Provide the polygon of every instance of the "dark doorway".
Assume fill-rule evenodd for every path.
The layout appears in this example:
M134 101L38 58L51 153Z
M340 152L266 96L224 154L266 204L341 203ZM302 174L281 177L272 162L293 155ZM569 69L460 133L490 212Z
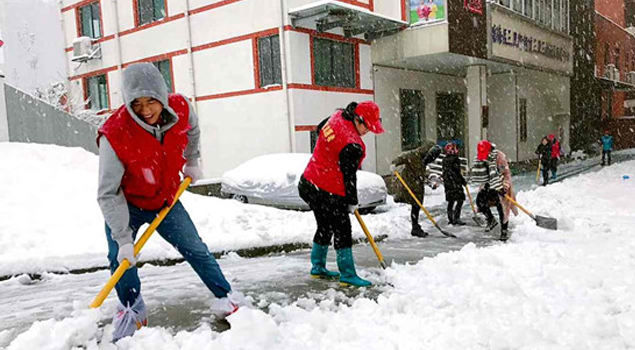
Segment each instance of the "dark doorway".
M451 141L458 144L461 154L464 154L464 135L465 115L464 96L460 93L437 93L436 103L437 111L437 141L439 145L443 146Z
M406 89L400 89L401 119L401 146L403 151L410 150L420 146L422 143L422 138L425 128L425 103L423 91Z

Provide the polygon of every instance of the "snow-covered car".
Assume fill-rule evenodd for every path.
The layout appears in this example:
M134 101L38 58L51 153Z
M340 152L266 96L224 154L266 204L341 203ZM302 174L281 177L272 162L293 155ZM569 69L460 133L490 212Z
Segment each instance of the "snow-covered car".
M297 186L302 175L312 155L304 153L280 153L260 156L247 161L235 168L224 173L222 177L221 191L224 195L242 202L272 206L284 209L309 210L308 205L300 198ZM365 171L357 171L357 186L360 212L369 212L386 202L386 189L385 182L379 175Z

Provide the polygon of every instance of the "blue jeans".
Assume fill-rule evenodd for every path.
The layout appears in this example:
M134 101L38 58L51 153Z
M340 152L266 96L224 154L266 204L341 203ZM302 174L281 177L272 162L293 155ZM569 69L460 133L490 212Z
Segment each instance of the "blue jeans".
M191 266L211 292L218 298L226 297L231 288L214 257L200 237L191 219L179 200L157 228L157 232L179 252ZM137 267L132 267L127 270L115 287L119 299L123 305L133 305L139 294L141 285ZM157 216L159 211L149 211L143 210L129 204L130 221L129 225L133 231L133 239L136 239L137 232L143 224L152 222ZM109 249L108 256L111 273L115 271L119 265L117 258L119 246L112 238L110 229L106 223L106 235Z

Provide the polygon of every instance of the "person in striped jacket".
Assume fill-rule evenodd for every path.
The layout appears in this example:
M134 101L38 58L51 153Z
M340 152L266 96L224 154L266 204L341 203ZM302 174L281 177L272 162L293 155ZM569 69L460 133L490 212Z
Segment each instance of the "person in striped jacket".
M487 218L487 225L486 232L493 230L498 224L491 211L490 206L496 206L501 224L501 233L500 240L505 241L509 238L508 233L508 223L510 211L517 215L517 210L510 201L505 198L506 193L514 198L511 180L511 174L507 159L504 153L496 149L495 145L489 141L483 140L477 145L477 156L472 169L472 180L476 183L481 185L476 201L479 212L483 213Z

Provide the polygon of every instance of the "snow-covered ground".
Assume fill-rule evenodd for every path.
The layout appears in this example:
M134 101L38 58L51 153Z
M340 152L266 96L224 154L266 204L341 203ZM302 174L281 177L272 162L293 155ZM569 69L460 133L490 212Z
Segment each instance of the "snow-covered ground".
M103 218L96 200L98 157L82 149L47 145L12 143L0 143L0 191L3 199L0 203L0 263L0 276L51 271L63 271L101 266L106 266L107 249ZM311 243L315 230L315 220L312 213L282 210L256 205L247 205L231 200L196 195L186 192L182 197L182 201L192 217L201 236L213 252L294 243ZM373 234L382 234L394 238L404 238L409 236L408 208L393 203L381 208L381 214L364 216ZM155 260L181 257L179 253L157 235L151 239L142 252L141 261ZM443 190L430 192L425 205L438 205L444 201ZM363 238L364 234L358 225L353 225L353 238Z
M459 251L423 259L415 264L394 263L374 281L391 283L383 286L379 297L371 298L362 293L350 302L342 303L333 298L303 298L285 305L270 304L266 311L256 308L242 308L228 319L231 329L221 333L213 330L205 321L196 329L176 332L169 328L147 327L114 345L107 342L112 332L112 327L99 328L99 323L111 317L110 310L87 310L90 298L75 300L73 316L40 320L17 336L9 330L0 330L0 346L11 339L8 349L70 349L77 346L91 349L404 349L635 349L635 238L632 234L635 221L635 161L629 161L519 194L518 200L535 213L558 218L559 231L544 231L525 215L512 218L513 235L508 243L479 248L470 243ZM0 144L0 183L3 199L0 207L0 267L3 272L37 270L48 266L69 267L71 261L85 268L86 262L103 265L105 250L101 217L95 201L96 158L82 151L49 146ZM290 212L186 194L183 199L207 244L217 250L299 241L309 242L315 227L311 213ZM384 233L395 239L408 237L407 207L390 204L381 214L366 216L372 232ZM146 259L176 255L161 240L153 238L145 251ZM444 198L439 191L425 200L432 206L441 204ZM0 283L1 288L16 281L10 280ZM355 226L355 236L362 236Z

